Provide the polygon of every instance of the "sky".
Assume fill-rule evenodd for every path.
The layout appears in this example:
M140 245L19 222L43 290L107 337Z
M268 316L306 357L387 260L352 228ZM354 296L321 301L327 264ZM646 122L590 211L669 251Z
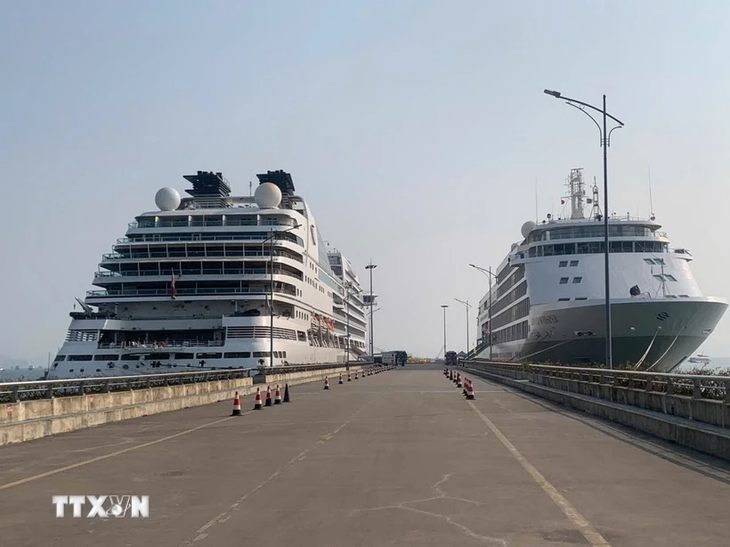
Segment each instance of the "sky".
M400 0L357 2L327 1L31 1L0 1L0 164L5 174L2 181L0 355L43 359L63 343L75 297L88 291L99 261L138 213L154 210L154 194L161 186L188 187L181 175L201 170L223 171L237 193L246 195L254 174L280 168L288 171L315 214L323 237L347 256L367 284L365 265L371 258L376 265L373 281L381 309L375 315L375 347L435 357L443 343L442 304L446 304L449 349L465 347L466 313L455 297L477 305L488 280L467 265L497 266L520 235L521 224L551 212L559 215L563 184L571 168L583 167L586 180L602 179L599 132L586 117L543 93L545 87L598 106L606 93L609 112L627 124L613 135L609 154L610 204L614 211L649 216L649 171L655 212L674 245L693 251L692 269L705 295L727 297L730 256L725 252L726 182L729 173L730 79L728 67L730 3L711 0L531 1ZM730 356L730 318L727 313L703 349L712 355ZM477 313L472 309L469 326L473 343Z

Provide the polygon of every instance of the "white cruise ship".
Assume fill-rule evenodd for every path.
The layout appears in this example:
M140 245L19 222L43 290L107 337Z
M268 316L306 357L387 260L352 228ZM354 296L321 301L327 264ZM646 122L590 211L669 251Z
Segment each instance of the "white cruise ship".
M570 218L552 218L550 214L539 224L529 221L522 226L522 240L514 244L496 272L495 283L480 302L478 321L482 337L477 348L478 357L499 360L580 364L601 364L605 362L605 281L603 216L598 204L598 188L594 185L592 198L586 198L582 169L572 169L569 182ZM697 350L712 332L727 309L725 299L704 296L690 271L691 253L685 248L670 248L670 242L653 215L648 219L613 216L609 219L610 281L613 364L660 372L672 371ZM591 208L587 218L584 212L587 205Z
M228 181L219 173L200 171L184 177L193 185L185 199L173 188L160 188L154 199L159 210L138 215L109 253L104 255L92 282L100 289L88 292L84 301L77 299L83 310L70 313L72 320L65 340L49 371L48 378L68 378L321 363L356 361L365 351L366 327L364 295L353 267L340 252L327 248L308 205L296 192L290 175L280 170L258 175L259 185L252 197L232 197Z

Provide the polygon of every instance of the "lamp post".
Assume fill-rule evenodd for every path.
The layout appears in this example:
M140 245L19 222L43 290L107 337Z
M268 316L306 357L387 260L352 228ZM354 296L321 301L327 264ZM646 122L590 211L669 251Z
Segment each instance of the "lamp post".
M270 366L274 367L274 341L274 307L273 303L274 295L274 279L273 275L274 269L274 248L273 244L275 235L299 228L302 225L298 224L284 230L274 231L272 227L270 234L262 243L262 249L266 242L270 240L270 257L269 261L270 269L270 299L269 303L270 311L270 330L269 334L270 342Z
M470 350L469 327L468 328L469 318L469 310L471 306L467 300L463 301L455 297L454 300L464 305L466 312L466 349L467 359Z
M487 269L472 264L468 264L475 269L488 277L489 282L488 299L488 332L489 354L490 362L493 355L492 350L492 318L491 314L492 308L492 287L491 289L492 279L497 277L491 270L491 266Z
M369 264L365 266L368 271L369 269L370 293L370 325L369 329L370 347L370 356L374 361L373 324L373 308L374 304L373 283L373 269L377 267L377 265L373 264L371 259Z
M610 145L610 137L613 130L623 127L624 123L606 112L606 95L604 94L602 99L602 110L587 103L566 97L557 91L545 89L544 93L553 97L564 100L568 105L576 108L591 118L598 128L600 136L600 144L603 149L604 200L604 236L605 314L606 346L605 353L606 367L612 370L612 336L609 270L609 215L608 188L607 149ZM602 126L584 109L587 107L602 114ZM611 118L617 125L607 132L607 118Z
M448 305L440 305L443 309L443 338L444 342L443 343L443 351L444 361L446 361L447 343L446 332L447 334L446 325L446 310L448 307Z

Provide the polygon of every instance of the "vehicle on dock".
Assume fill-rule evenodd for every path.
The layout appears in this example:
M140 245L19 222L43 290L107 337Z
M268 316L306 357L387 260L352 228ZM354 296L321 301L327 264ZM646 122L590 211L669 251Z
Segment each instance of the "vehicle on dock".
M408 356L406 352L402 350L396 350L394 351L388 351L382 353L382 360L383 364L396 365L405 366L408 360Z
M445 355L445 365L448 366L457 366L458 364L457 353L454 351L447 351Z

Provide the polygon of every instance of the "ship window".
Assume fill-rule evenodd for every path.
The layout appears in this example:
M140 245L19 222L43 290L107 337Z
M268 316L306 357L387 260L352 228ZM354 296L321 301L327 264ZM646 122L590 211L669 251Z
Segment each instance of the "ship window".
M659 265L663 265L665 264L664 259L659 258L656 258L655 260L654 258L654 262Z
M218 359L222 358L222 353L219 353L216 352L212 353L198 353L197 356L198 359Z
M576 301L581 300L587 300L587 297L576 297L575 299Z
M122 368L126 370L129 369L129 365L125 364Z
M97 361L113 361L118 360L119 356L115 354L98 354L94 356L94 360Z
M91 361L92 359L92 355L70 355L68 358L69 361Z
M575 284L581 283L582 281L582 277L578 276L579 277L574 277L572 282Z
M195 354L191 353L175 353L175 359L193 359Z
M560 261L559 263L559 267L567 267L568 263L568 261Z
M64 355L57 355L54 360L57 361L64 361L66 358L66 356Z
M564 277L560 278L559 284L567 284L569 279L568 277Z
M257 358L264 357L269 357L271 353L267 352L253 352L253 357Z
M665 278L670 281L675 281L676 283L677 279L675 277L669 274L665 274Z
M558 301L568 301L571 299L569 298L559 298Z
M234 359L243 358L250 358L252 353L248 352L228 352L224 354L224 358L230 358Z
M662 281L664 280L662 275L654 274L653 277L660 281Z
M287 353L288 352L285 351L281 352L283 358L287 358Z
M570 267L577 267L579 263L579 261L577 260L573 260L571 261L570 262Z
M652 265L654 264L654 262L653 260L648 258L644 258L644 260L647 264Z
M679 295L680 298L689 298L689 295Z
M121 360L124 361L138 361L140 356L141 355L127 354L126 355L122 355Z

